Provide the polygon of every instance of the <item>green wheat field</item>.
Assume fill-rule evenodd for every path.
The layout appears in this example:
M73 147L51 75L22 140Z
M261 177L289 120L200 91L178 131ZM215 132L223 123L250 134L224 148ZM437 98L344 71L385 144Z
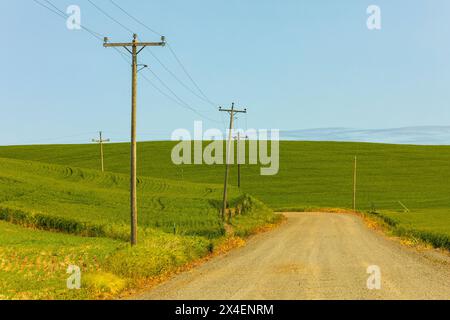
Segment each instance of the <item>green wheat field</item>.
M173 270L213 252L230 234L220 218L224 165L173 165L170 158L174 142L144 142L138 144L138 164L139 246L129 247L129 144L109 144L104 146L106 173L100 172L99 149L97 145L53 145L0 147L0 299L81 299L111 297L141 281ZM324 208L351 209L353 196L353 164L357 156L357 210L377 217L389 225L395 234L425 241L436 247L450 249L450 146L423 146L325 142L284 142L280 142L280 172L274 176L260 176L259 166L243 164L241 190L237 188L236 167L232 167L230 179L230 206L236 214L232 222L233 235L245 238L264 225L277 222L280 218L274 211L303 211ZM79 265L83 272L81 290L66 290L67 265Z

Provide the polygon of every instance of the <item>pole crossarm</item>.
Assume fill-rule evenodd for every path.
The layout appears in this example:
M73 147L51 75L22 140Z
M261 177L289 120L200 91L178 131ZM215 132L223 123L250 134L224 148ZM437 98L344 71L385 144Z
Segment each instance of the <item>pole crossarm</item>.
M224 109L221 107L219 107L219 111L231 113L247 113L247 110L246 109L240 110L234 109L234 105L232 109Z
M103 140L92 139L92 142L97 143L102 143L109 142L112 140L108 139L101 139Z
M92 138L92 142L99 143L110 142L110 139L99 140L93 139Z
M138 53L143 49L146 47L151 46L165 46L166 44L165 37L163 36L161 37L161 41L159 42L140 42L137 40L137 36L135 33L133 36L134 39L133 42L126 43L108 43L109 39L106 37L104 38L104 42L103 46L106 48L109 47L124 47L128 50L128 47L143 47L136 53Z
M138 47L157 46L164 46L167 44L164 42L137 42L135 43L104 43L103 46L106 47L130 47L135 45Z
M102 132L99 132L99 137L101 138L97 139L92 139L92 142L96 143L100 143L109 142L112 140L108 139L103 139L102 136Z

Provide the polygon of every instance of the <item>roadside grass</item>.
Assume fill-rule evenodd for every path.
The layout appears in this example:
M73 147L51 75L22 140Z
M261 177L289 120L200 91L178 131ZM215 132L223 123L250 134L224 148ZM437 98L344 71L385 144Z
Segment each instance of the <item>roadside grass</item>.
M242 214L237 214L233 219L232 223L234 227L234 235L240 237L247 237L253 234L259 230L259 228L264 227L268 224L271 225L275 225L279 223L283 218L280 214L274 214L273 211L260 201L254 198L248 197L244 203L246 207L244 207ZM238 205L238 210L243 210L239 207Z
M145 235L138 246L132 248L125 242L104 238L91 238L25 228L0 220L0 290L0 299L80 299L109 298L134 285L141 280L159 275L165 272L169 272L189 262L204 256L213 250L210 240L203 237L192 237L178 236L155 230ZM69 290L66 284L67 278L71 275L66 272L69 265L77 265L81 270L81 290Z
M124 243L106 238L86 238L63 234L23 228L0 220L0 300L5 299L87 299L93 296L91 292L86 286L79 290L67 290L66 280L70 276L66 272L69 265L77 265L83 270L83 274L95 273L103 270L105 263L109 256L124 247Z
M422 209L418 211L407 212L393 211L382 211L370 214L377 217L387 224L392 233L397 236L411 239L414 241L420 241L428 244L434 247L450 250L450 209L443 208L445 209Z

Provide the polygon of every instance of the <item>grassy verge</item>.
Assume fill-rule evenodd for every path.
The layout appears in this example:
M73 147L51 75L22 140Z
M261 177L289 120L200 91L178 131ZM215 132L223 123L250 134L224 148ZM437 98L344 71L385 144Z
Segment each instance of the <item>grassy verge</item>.
M448 213L447 209L435 210L422 210L415 212L405 212L385 211L374 213L366 213L365 216L382 223L383 228L389 231L392 235L407 239L413 243L421 242L430 245L435 248L440 248L450 250L450 230L447 228L450 223L450 216Z
M89 286L85 286L80 290L68 290L66 283L68 276L67 271L68 265L78 265L82 270L83 274L92 274L106 272L105 265L110 256L126 246L122 242L104 238L88 238L24 228L16 225L0 221L0 299L87 299L97 295Z
M232 221L234 228L234 235L241 237L248 237L267 225L275 225L283 219L282 215L276 214L264 204L260 201L248 195L241 199L241 204L237 203L236 207L240 213L235 215Z
M140 241L139 245L132 248L125 242L104 238L90 238L26 228L0 221L0 279L0 299L77 299L110 298L146 279L174 270L188 263L205 256L214 249L210 240L203 237L190 237L174 235L155 230L146 234ZM69 290L66 283L69 276L67 269L71 264L79 267L81 271L81 288L77 290Z

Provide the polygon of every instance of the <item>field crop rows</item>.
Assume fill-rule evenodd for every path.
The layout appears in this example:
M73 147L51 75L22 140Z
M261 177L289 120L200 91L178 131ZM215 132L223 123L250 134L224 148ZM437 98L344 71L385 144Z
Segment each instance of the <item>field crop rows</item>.
M259 166L249 165L242 165L242 190L259 199L274 209L290 208L329 207L351 208L353 188L353 157L358 156L358 209L363 210L379 209L394 210L402 210L399 200L410 209L450 208L450 146L423 146L356 143L280 141L280 170L277 176L260 176ZM170 154L175 142L145 142L138 144L141 160L138 170L140 176L160 177L180 181L207 183L221 183L223 178L223 166L193 165L175 166L170 159ZM56 145L54 146L24 146L0 148L0 157L24 159L95 169L99 168L98 147L90 145ZM106 167L108 171L127 173L128 167L128 144L113 144L105 146ZM231 169L230 184L236 186L236 170Z
M102 173L96 170L24 160L0 158L0 298L86 298L111 296L141 280L160 275L206 255L225 237L225 228L219 214L222 191L220 185L172 181L159 178L139 177L138 185L139 205L139 246L129 248L129 184L127 175L120 173ZM230 205L242 207L242 217L236 217L234 224L235 234L244 236L261 226L276 220L276 216L261 203L251 197L240 194L237 189L230 188ZM66 289L66 267L71 264L79 266L83 271L83 289L73 292Z

